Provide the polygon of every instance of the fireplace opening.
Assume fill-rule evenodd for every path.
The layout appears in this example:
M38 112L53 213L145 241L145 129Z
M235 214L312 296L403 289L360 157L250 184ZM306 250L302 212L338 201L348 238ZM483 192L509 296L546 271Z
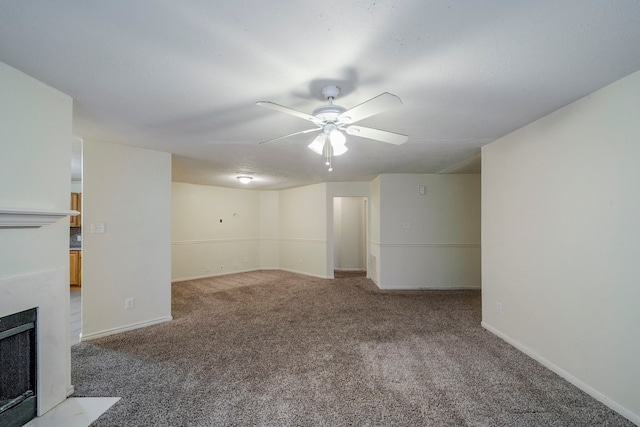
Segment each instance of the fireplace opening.
M22 426L35 417L37 413L37 400L36 396L37 384L37 349L36 340L37 308L28 310L0 318L0 425L9 427Z

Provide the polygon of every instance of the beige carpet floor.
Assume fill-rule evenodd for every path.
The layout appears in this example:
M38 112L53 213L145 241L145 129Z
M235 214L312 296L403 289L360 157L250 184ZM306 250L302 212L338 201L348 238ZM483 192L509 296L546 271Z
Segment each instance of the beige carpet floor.
M517 426L629 426L633 424L482 328L480 291L381 291L362 275L352 274L329 281L281 271L259 271L172 284L173 321L72 346L72 380L77 396L118 396L123 398L95 422L95 426Z

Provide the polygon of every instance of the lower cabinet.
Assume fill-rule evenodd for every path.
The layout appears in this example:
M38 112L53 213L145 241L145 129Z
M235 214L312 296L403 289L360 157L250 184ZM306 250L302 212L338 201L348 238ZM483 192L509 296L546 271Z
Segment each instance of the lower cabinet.
M81 278L82 274L81 271L81 267L82 263L81 262L82 252L78 250L70 250L70 285L75 286L81 286Z

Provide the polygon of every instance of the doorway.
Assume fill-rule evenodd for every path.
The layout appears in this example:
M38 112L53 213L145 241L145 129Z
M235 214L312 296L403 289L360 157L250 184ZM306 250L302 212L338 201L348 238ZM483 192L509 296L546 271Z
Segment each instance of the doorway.
M345 272L354 273L360 272L366 275L367 269L367 223L368 201L366 197L333 197L333 258L334 272L345 273Z
M71 220L70 229L70 329L70 344L73 345L80 342L81 330L82 260L82 213ZM79 137L74 137L72 144L71 173L71 209L82 212L82 163L83 140Z

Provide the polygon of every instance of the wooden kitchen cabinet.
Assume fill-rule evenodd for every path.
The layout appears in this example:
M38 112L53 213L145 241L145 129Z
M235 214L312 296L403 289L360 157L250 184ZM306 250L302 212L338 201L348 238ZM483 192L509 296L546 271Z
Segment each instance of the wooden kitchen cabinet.
M82 193L71 193L70 205L70 209L76 211L81 212L82 200ZM70 217L70 227L80 227L82 224L81 218L81 214Z
M82 261L81 263L82 252L78 250L70 250L70 286L81 286L81 281L82 273L81 269Z

